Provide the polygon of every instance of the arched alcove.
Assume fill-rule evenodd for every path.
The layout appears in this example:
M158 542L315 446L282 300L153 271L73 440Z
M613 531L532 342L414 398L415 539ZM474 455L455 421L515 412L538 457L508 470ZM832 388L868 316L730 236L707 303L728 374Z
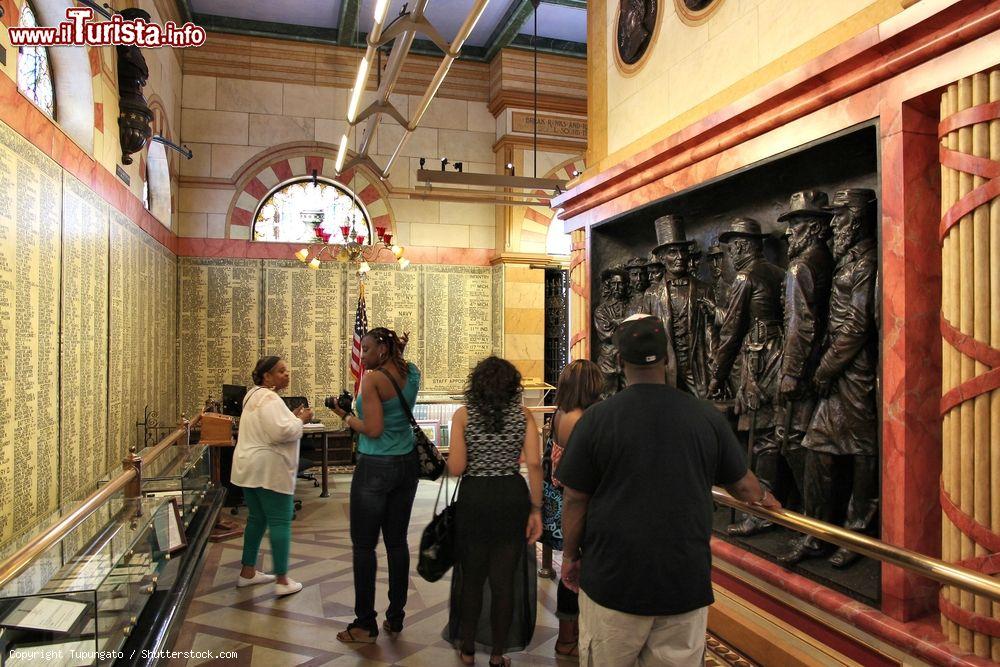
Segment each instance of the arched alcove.
M56 103L55 119L65 133L77 143L83 150L92 155L94 147L94 97L91 67L87 47L73 47L48 48L54 83ZM66 19L66 10L76 4L70 0L31 0L39 25L54 26Z

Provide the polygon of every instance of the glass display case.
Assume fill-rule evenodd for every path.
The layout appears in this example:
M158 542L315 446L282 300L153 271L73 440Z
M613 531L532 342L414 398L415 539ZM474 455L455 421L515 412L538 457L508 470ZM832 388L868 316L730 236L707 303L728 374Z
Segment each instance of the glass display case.
M116 653L131 632L149 596L155 591L160 573L176 548L176 536L183 530L177 522L174 499L163 497L128 499L119 492L96 512L53 545L20 576L0 592L0 661L4 666L41 664L56 665L108 665L117 657Z
M150 464L143 463L141 490L143 497L174 498L184 528L189 526L211 484L209 461L209 448L204 445L186 445L178 444L169 448ZM151 448L140 451L137 455L142 458Z

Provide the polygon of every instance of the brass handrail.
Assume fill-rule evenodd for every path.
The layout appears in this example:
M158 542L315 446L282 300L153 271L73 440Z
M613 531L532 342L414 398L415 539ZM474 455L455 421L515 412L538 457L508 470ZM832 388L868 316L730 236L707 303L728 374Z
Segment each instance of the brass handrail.
M33 538L23 546L0 563L0 591L16 579L40 556L85 520L114 495L139 479L139 468L134 466L126 466L124 470L88 496L73 510L47 529ZM200 421L200 414L190 422L186 421L157 444L142 461L146 463L153 461L177 441L189 434L191 428Z
M909 571L926 578L989 598L995 602L1000 602L1000 582L972 570L886 543L876 539L785 509L773 510L745 503L731 496L721 489L713 488L713 498L716 503L758 516L791 529Z

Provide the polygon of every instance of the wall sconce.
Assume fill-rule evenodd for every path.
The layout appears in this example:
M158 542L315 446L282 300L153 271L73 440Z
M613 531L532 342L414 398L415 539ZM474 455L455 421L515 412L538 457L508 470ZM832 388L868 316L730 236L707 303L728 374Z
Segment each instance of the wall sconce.
M515 173L515 169L513 163L509 162L505 164L505 171L509 172L509 175L513 176L517 175Z
M445 171L446 167L449 163L449 161L447 157L445 157L440 159L441 167L441 172Z
M420 169L424 169L425 167L426 160L424 157L420 157L422 158L419 158L419 165Z
M463 171L463 163L461 162L455 162L453 166L457 172L462 173Z

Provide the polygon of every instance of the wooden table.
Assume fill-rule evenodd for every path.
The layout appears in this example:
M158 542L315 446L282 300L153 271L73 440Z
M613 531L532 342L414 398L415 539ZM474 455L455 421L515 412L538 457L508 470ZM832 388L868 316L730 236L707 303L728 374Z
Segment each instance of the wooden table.
M329 447L331 439L352 441L352 434L350 430L341 429L337 429L330 427L324 427L320 429L310 428L304 428L302 439L304 442L308 439L317 439L320 441L321 459L321 491L320 498L329 498L328 483ZM343 460L337 463L343 464ZM352 461L348 460L347 465Z

